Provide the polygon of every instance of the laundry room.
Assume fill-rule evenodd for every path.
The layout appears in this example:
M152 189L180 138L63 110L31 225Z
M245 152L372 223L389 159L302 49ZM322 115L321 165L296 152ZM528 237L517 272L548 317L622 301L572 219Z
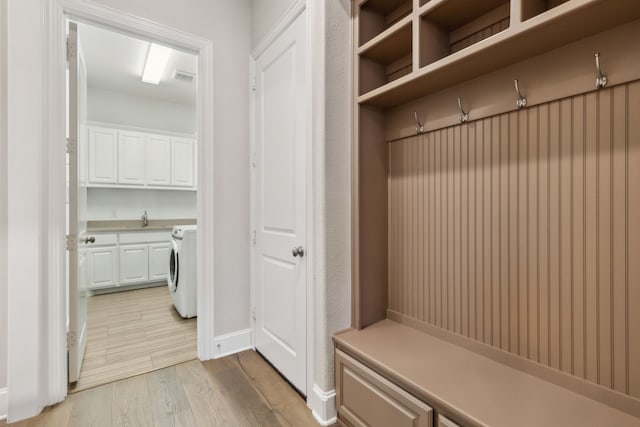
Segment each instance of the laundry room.
M85 357L70 365L70 375L74 372L78 379L71 391L79 391L115 380L166 367L196 358L196 278L195 258L197 203L197 113L196 107L197 55L92 25L77 23L78 82L69 86L78 87L78 183L69 185L70 214L81 238L78 248L77 268L69 266L75 273L79 291L70 293L70 306L75 312L79 348L86 346Z

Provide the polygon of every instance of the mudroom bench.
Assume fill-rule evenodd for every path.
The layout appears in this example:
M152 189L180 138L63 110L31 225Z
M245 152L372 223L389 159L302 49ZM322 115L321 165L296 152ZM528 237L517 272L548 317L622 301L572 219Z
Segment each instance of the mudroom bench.
M335 348L337 406L340 423L349 426L412 426L419 427L442 426L509 426L530 427L549 426L640 426L640 419L620 410L502 363L426 332L389 319L385 319L361 330L348 330L334 335Z

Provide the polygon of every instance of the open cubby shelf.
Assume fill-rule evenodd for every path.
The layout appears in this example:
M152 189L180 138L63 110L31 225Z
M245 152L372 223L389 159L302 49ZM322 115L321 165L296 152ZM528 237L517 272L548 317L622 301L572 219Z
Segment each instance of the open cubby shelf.
M359 49L360 65L360 95L411 73L413 68L412 53L412 21L409 17L402 20L388 30L384 37L376 37Z
M522 60L562 46L587 36L640 18L640 5L634 0L510 0L520 4L523 17L514 25L510 12L510 2L503 0L492 0L480 2L469 0L431 0L413 14L413 19L419 20L419 34L417 47L406 37L404 49L396 44L396 48L406 53L417 48L419 60L418 67L395 75L391 78L382 78L382 73L375 82L360 82L358 103L389 109ZM361 78L363 68L369 70L377 68L369 63L373 59L360 55ZM454 5L470 5L464 13L456 14ZM380 37L376 44L384 45L386 37ZM396 37L394 32L390 32L388 38Z
M369 0L360 4L359 17L359 46L363 45L392 26L396 23L412 13L412 0Z

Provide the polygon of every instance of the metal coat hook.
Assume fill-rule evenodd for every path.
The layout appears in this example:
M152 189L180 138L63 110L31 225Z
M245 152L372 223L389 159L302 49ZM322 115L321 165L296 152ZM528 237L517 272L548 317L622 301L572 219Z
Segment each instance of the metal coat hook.
M414 112L415 119L416 123L416 134L421 134L425 132L424 125L424 124L419 121L417 113L418 112Z
M516 94L517 96L516 104L519 109L526 107L527 103L527 101L525 97L523 97L521 93L519 88L519 84L517 79L514 80Z
M470 120L468 112L465 112L462 106L462 102L460 97L457 98L458 105L460 112L460 121L461 123L465 123L469 121Z
M595 58L597 74L596 79L596 89L600 89L606 86L608 82L607 77L603 74L601 69L599 57L600 55L599 53L595 53Z

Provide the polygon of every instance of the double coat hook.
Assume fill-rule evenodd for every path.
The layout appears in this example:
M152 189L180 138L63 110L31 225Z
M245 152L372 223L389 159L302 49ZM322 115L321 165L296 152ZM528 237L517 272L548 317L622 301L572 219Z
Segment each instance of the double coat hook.
M421 134L425 132L424 125L424 124L419 121L418 117L417 112L414 112L415 119L416 125L416 134Z
M469 113L464 110L462 104L461 98L459 96L457 99L458 105L460 112L460 121L461 123L465 123L469 121L470 120Z
M516 95L517 95L516 106L520 109L526 107L527 103L527 101L525 97L521 94L518 81L517 79L514 80Z
M608 81L607 77L603 74L601 69L599 57L600 55L599 53L595 53L596 73L597 71L596 77L596 81L595 83L596 89L600 89L606 86L608 82Z

